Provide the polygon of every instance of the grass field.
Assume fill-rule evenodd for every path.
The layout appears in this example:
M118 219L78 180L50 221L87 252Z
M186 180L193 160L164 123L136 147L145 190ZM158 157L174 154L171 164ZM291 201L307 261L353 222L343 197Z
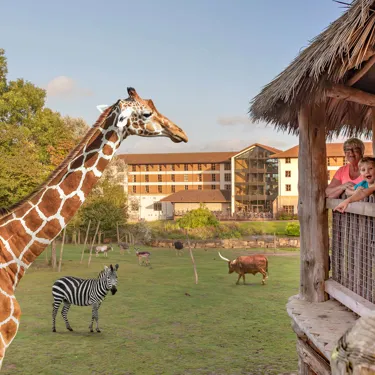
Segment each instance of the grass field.
M93 256L91 267L87 267L87 253L83 265L79 265L80 251L79 247L66 246L64 250L64 260L61 274L54 272L44 265L44 254L37 260L21 281L16 293L23 312L19 332L7 352L1 374L95 375L166 374L249 374L260 375L275 374L297 370L297 357L295 347L295 339L285 307L288 297L298 292L299 266L299 254L294 252L288 256L269 255L269 279L266 286L261 286L261 274L247 276L247 285L235 286L236 274L228 274L226 262L220 260L215 250L194 250L199 278L199 284L195 286L191 258L186 250L183 257L176 257L174 251L163 249L151 249L151 267L139 266L134 253L121 255L116 248L107 258ZM99 311L99 322L102 333L90 333L88 327L91 317L91 307L72 306L69 312L69 320L74 332L67 331L59 311L57 318L57 333L52 333L51 311L52 303L51 286L58 277L65 275L84 277L96 277L104 264L119 263L119 281L117 294L107 296ZM238 250L221 250L223 255L230 258L247 252Z

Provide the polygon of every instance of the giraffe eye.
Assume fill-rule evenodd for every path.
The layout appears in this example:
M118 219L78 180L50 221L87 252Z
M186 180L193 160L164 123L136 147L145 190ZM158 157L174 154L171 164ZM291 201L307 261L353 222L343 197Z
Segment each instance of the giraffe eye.
M143 116L147 118L149 118L152 114L152 112L146 112L148 113L143 113Z

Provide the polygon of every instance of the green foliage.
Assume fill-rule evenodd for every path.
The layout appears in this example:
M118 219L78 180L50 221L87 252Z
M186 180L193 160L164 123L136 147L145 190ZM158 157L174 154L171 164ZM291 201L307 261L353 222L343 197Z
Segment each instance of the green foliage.
M149 244L151 240L152 236L152 232L150 227L146 222L142 221L141 221L129 227L129 231L133 234L134 238L136 244Z
M219 222L209 209L202 204L198 207L200 208L192 210L187 213L181 218L176 221L181 228L186 229L200 228L202 227L213 226L215 227L219 225Z
M276 213L276 219L279 220L296 220L298 219L298 215L297 214L293 214L285 212L284 210L280 210L280 211Z
M72 121L65 120L56 112L44 107L46 96L45 90L37 87L33 84L22 79L7 82L7 63L4 50L0 49L0 179L0 207L7 207L15 203L34 190L60 163L77 142L79 136L71 125Z
M299 223L288 223L288 225L286 227L286 234L289 236L300 236L300 227Z

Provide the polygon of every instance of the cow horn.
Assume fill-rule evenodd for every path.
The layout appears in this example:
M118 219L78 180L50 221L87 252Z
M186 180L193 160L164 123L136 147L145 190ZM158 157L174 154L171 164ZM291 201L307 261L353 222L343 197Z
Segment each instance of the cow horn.
M230 262L230 260L224 257L219 253L221 252L218 252L219 256L224 260Z

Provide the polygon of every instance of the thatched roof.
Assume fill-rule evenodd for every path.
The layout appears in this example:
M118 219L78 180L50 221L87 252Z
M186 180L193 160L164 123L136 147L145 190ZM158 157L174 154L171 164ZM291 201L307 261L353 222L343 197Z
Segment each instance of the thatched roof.
M277 128L293 134L298 134L297 114L302 105L326 100L326 91L332 84L337 83L345 84L364 64L375 53L375 0L354 0L343 15L312 41L309 46L300 53L291 64L261 91L252 101L250 109L250 115L253 120L276 124ZM372 126L369 107L351 102L333 99L328 99L328 120L327 129L330 136L340 133L347 135L370 135ZM358 88L371 93L375 93L375 64L353 87Z

